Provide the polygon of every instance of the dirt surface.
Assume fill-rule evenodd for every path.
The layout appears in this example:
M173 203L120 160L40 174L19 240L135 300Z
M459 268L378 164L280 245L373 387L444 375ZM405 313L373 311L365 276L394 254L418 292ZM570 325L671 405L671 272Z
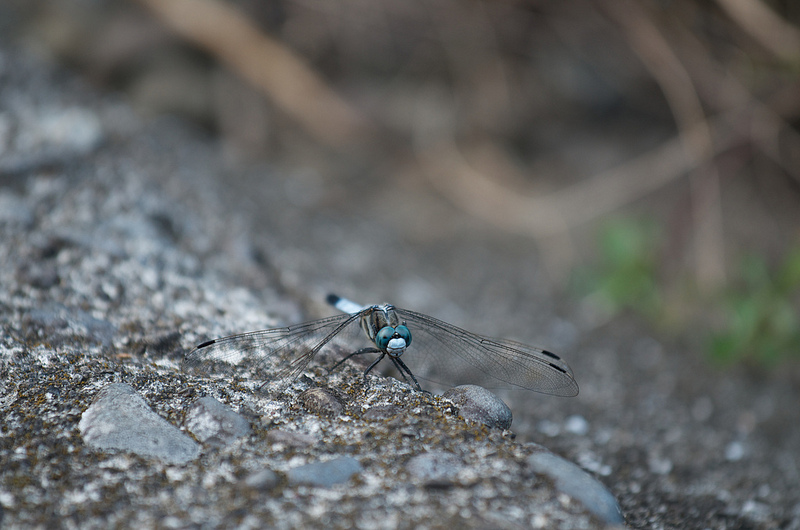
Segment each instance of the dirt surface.
M595 475L616 497L631 528L800 528L800 384L796 365L774 370L744 366L722 369L710 365L688 329L686 337L654 333L652 325L626 313L606 322L566 293L542 241L503 231L452 206L451 195L396 168L319 171L312 163L292 171L282 164L230 162L223 146L184 123L163 118L143 125L125 103L98 94L65 71L46 66L14 50L5 52L2 69L4 151L0 153L1 219L10 252L4 259L3 339L6 365L4 395L40 404L48 415L29 405L22 429L39 434L55 423L64 437L36 453L41 437L15 438L3 432L3 469L13 463L15 481L29 465L39 483L6 481L0 494L4 522L25 526L33 521L18 517L20 490L38 492L24 509L46 511L51 523L64 511L76 527L87 516L100 525L115 508L87 514L50 503L47 491L64 476L74 485L95 476L84 468L70 476L68 453L85 450L76 425L103 382L133 382L160 414L178 425L188 403L174 397L185 378L178 366L181 355L204 339L334 314L323 302L330 290L364 304L388 301L482 334L512 338L555 350L571 367L582 390L577 398L556 398L528 392L500 393L513 412L514 444L538 443ZM752 215L731 228L743 246L749 240L780 240L781 226L791 226L796 217L783 185L763 185L742 179L727 181L724 211L739 211L760 190ZM136 492L169 487L170 474L155 474L144 459L128 464L108 460L115 500L124 498L124 481L136 476ZM539 488L534 495L552 511L591 526L598 522ZM55 351L54 365L87 364L89 374L103 376L88 386L83 373L48 371L47 363L25 366L25 360L46 358ZM657 211L685 192L675 186L636 208ZM130 513L156 506L149 524L169 516L169 503L124 505ZM779 222L770 224L764 203L779 194ZM45 381L67 397L48 391L22 392ZM180 270L182 284L159 276L164 270ZM247 390L236 387L226 390L235 404ZM66 409L47 403L62 396L72 400ZM77 386L72 394L58 374L65 372ZM475 527L491 527L497 519L477 517ZM495 435L480 440L501 444L512 443ZM80 311L65 315L57 303ZM165 520L180 526L193 518ZM454 436L475 437L456 428ZM62 197L71 208L59 210Z
M796 528L800 523L800 462L800 411L793 405L799 400L796 369L777 373L742 367L723 370L707 364L703 352L680 341L662 342L641 320L623 316L599 327L561 293L549 288L541 259L531 241L494 232L455 211L431 193L406 188L402 182L381 181L361 184L366 194L350 193L343 185L329 184L336 203L327 206L324 191L316 204L306 207L294 204L288 212L281 205L289 202L282 179L263 172L228 187L241 186L242 209L251 211L277 271L290 291L318 295L332 289L367 303L387 300L488 335L511 336L558 351L575 371L582 393L571 400L520 392L507 397L515 418L513 428L519 438L539 442L594 472L619 498L629 524L636 528Z
M616 499L589 473L533 443L515 441L515 434L496 425L509 425L509 410L498 403L499 416L467 423L452 400L419 391L390 377L363 378L363 364L351 363L329 374L333 351L325 351L283 393L265 394L261 381L235 372L219 379L181 368L184 354L208 337L300 320L303 296L278 282L279 270L266 265L268 250L257 246L252 216L224 213L239 197L216 179L225 172L214 145L168 119L143 127L123 105L94 93L80 82L23 54L2 54L4 127L12 131L3 158L0 289L0 405L4 419L0 444L0 517L7 528L65 527L70 528L144 527L335 528L547 527L568 529L619 525L622 519Z

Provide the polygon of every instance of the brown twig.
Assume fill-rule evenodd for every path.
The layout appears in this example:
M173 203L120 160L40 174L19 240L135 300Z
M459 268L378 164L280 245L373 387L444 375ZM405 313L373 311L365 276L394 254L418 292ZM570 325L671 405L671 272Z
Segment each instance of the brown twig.
M679 25L672 28L675 43L684 58L684 63L691 71L692 78L709 95L706 99L710 107L722 113L737 108L750 108L753 115L749 130L743 131L760 150L800 183L800 168L793 156L800 154L800 134L789 124L784 116L796 118L800 113L800 91L796 83L787 86L784 94L779 92L766 104L758 100L745 85L714 61L708 51L689 30ZM786 147L783 151L780 146L782 140Z
M242 14L229 5L213 0L139 0L176 32L209 52L259 89L287 113L295 118L312 135L325 144L338 147L361 138L367 126L367 120L339 96L299 57L280 43L261 32Z
M714 144L715 152L721 152L741 142L741 138L722 134L734 127L748 109L740 109L717 117L702 125L685 131L684 135L665 142L655 149L621 165L554 192L539 195L503 186L469 163L454 142L445 140L428 149L418 149L417 154L425 175L443 195L467 211L508 231L540 238L564 235L567 231L616 210L657 190L692 169L692 161L685 156L684 144L708 133L707 124L714 136L726 136L725 140Z
M800 59L800 31L789 23L785 21L760 0L716 0L721 8L741 27L765 48L785 61L796 62Z

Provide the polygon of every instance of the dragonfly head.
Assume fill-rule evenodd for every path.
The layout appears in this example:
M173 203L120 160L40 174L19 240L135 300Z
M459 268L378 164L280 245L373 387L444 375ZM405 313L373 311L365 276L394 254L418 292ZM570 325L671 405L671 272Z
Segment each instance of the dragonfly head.
M411 343L411 334L408 328L403 323L394 328L390 326L383 327L377 334L375 338L375 342L378 347L393 357L398 357L403 354L405 350Z

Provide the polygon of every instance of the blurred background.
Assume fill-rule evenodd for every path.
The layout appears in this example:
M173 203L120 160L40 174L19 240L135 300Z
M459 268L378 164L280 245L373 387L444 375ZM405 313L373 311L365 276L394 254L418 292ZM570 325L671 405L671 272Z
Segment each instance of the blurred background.
M654 2L604 1L465 1L241 1L5 0L0 6L1 37L69 67L102 90L118 93L147 119L176 114L219 141L231 170L229 188L254 201L274 251L270 259L298 286L319 264L318 248L340 249L346 294L385 297L407 292L404 304L434 304L445 289L456 306L500 300L519 308L520 284L543 282L543 289L577 302L586 325L599 326L623 312L642 318L666 336L687 338L694 350L717 362L773 367L800 355L800 322L797 315L800 274L800 4L788 1L735 0ZM374 256L378 252L395 254L389 266ZM536 282L526 276L525 265L536 269ZM503 268L516 259L516 272ZM465 288L444 286L453 279Z
M329 289L363 304L386 301L435 316L477 333L514 338L553 349L570 364L582 389L579 398L567 400L524 393L510 402L519 439L539 441L602 478L619 499L632 526L739 528L800 528L800 420L797 413L800 340L800 3L790 0L561 1L339 0L234 1L212 0L3 0L0 4L0 41L77 72L86 83L134 107L145 124L179 120L219 147L224 168L218 176L220 209L250 229L228 234L229 249L260 265L267 275L231 270L233 284L255 289L281 323L332 314L321 302ZM122 123L105 137L112 143L130 127ZM0 129L0 147L8 147L13 131ZM169 180L175 168L163 163L163 180Z

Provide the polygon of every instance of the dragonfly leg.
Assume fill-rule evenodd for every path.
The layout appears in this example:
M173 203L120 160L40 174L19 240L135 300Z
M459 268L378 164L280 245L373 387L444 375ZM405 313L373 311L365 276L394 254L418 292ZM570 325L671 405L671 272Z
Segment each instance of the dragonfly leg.
M354 356L363 354L368 353L378 353L381 351L373 347L366 347L351 353L339 361L332 367L329 369L329 373L336 369L345 362ZM371 369L377 361L369 368ZM381 356L378 360L379 360L383 357Z
M363 374L365 386L369 387L369 383L367 377L368 373L386 356L386 352L381 352L381 355L365 370Z
M409 385L412 381L418 391L423 392L423 391L416 378L407 366L402 360L397 357L390 357L392 361L395 365L405 380Z

